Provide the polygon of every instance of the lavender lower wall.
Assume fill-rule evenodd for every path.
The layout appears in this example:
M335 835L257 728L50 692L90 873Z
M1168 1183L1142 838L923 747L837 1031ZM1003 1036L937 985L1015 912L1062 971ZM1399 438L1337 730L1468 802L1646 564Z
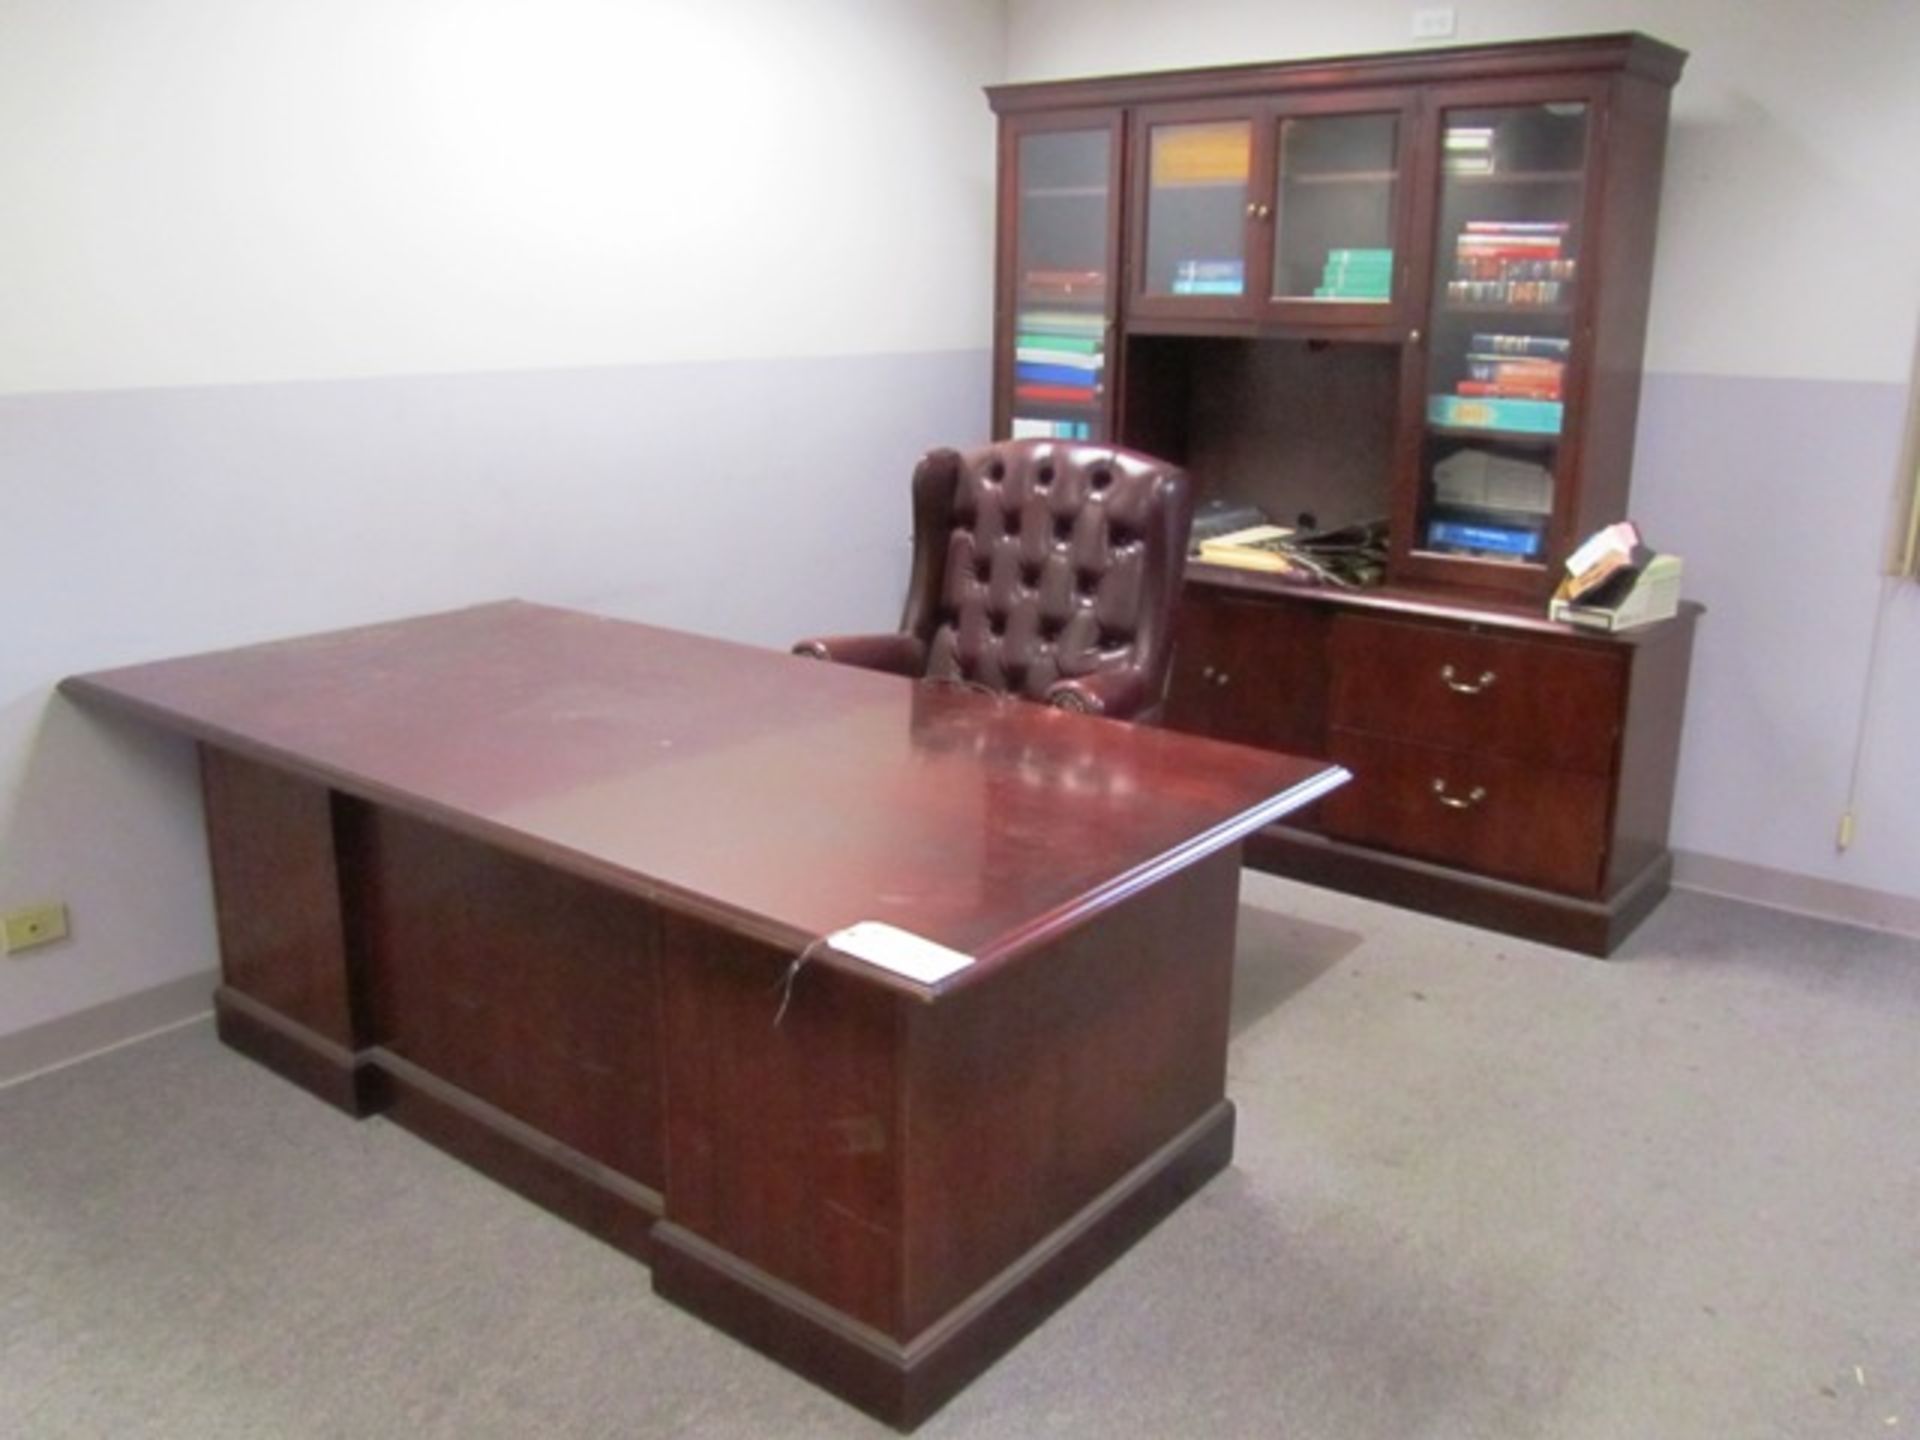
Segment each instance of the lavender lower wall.
M1920 899L1920 787L1912 780L1912 737L1920 734L1920 585L1885 579L1880 572L1889 551L1907 395L1898 384L1653 374L1644 385L1634 481L1635 515L1653 543L1686 557L1685 591L1709 607L1698 636L1672 843L1700 855ZM1841 853L1834 838L1849 789L1857 738L1863 739L1855 844ZM1880 659L1871 696L1868 664L1877 641Z
M72 905L72 940L0 963L0 1037L207 969L214 953L192 757L185 746L83 714L50 693L65 673L511 596L559 603L772 645L817 630L890 627L905 586L910 465L927 445L984 439L988 425L986 354L954 352L0 398L0 462L7 561L0 574L0 908L56 897Z
M186 747L50 699L53 682L74 671L519 594L775 645L805 631L890 625L906 576L907 469L924 446L985 433L987 357L971 352L28 397L0 400L0 461L8 562L0 571L0 906L61 897L73 906L73 940L0 965L0 1037L204 971L214 955L192 756ZM1705 602L1682 761L1673 843L1726 874L1773 872L1920 899L1920 814L1904 751L1920 728L1920 588L1879 579L1905 398L1901 386L1652 374L1645 382L1635 512L1655 542L1686 556L1688 594ZM1860 733L1865 741L1856 845L1842 855L1832 845ZM1883 660L1870 705L1865 688L1877 614Z

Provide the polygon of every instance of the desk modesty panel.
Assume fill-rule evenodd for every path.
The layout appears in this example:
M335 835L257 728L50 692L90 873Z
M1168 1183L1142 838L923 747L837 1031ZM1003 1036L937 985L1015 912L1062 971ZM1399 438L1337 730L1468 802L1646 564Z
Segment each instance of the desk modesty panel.
M589 615L511 602L72 678L62 690L200 740L223 975L215 1006L225 1041L350 1113L388 1116L652 1266L656 1290L896 1426L915 1425L1231 1158L1232 1111L1223 1090L1240 838L1343 782L1337 767ZM881 920L972 957L974 964L927 986L813 942L861 920Z

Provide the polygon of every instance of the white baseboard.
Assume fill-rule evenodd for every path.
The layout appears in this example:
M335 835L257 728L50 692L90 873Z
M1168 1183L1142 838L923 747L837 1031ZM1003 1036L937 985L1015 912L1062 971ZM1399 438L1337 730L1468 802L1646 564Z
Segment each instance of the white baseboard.
M0 1037L0 1089L210 1015L211 994L219 981L219 972L212 969Z
M1691 852L1675 850L1673 885L1859 927L1920 938L1920 897L1898 895L1788 871Z

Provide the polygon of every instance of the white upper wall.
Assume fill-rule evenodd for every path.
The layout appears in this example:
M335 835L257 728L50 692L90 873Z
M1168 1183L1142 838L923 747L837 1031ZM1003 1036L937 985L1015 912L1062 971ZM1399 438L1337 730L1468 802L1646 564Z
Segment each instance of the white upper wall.
M1666 186L1663 211L1646 361L1650 370L1732 375L1904 381L1912 363L1920 286L1920 3L1909 0L1454 0L1458 32L1443 45L1638 29L1692 52L1675 97ZM1021 80L1412 48L1413 0L1183 0L1010 0L1009 78Z
M719 358L922 352L987 345L993 128L978 86L1000 77L1005 29L997 0L29 0L0 0L0 393L474 371Z

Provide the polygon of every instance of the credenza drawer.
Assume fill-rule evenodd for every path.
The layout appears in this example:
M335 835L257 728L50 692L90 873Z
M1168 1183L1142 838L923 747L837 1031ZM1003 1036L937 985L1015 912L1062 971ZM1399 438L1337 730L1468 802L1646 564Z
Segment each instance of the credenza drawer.
M1328 835L1521 883L1583 896L1598 895L1602 882L1610 788L1603 776L1519 763L1496 755L1459 751L1337 729L1330 734L1331 758L1350 769L1355 779L1322 802L1320 820Z
M1466 629L1344 615L1335 620L1330 645L1333 672L1329 719L1332 727L1446 747L1457 747L1532 764L1605 776L1612 771L1625 701L1625 657L1618 651L1472 632Z

